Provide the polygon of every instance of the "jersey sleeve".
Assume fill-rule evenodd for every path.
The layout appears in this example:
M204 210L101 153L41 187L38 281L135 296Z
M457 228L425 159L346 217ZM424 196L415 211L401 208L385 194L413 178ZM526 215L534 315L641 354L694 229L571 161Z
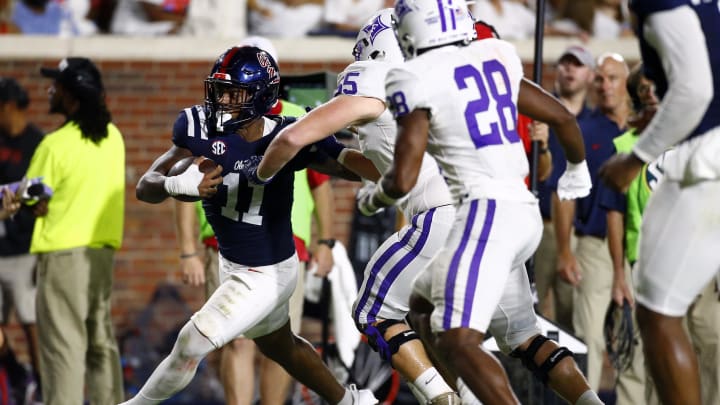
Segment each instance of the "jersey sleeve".
M395 119L404 116L417 109L428 109L432 112L431 104L427 97L423 87L418 85L419 79L415 73L403 66L391 69L388 73L385 81L386 93L386 100L388 107Z
M331 135L313 144L310 149L312 153L321 154L326 157L320 161L324 161L328 157L337 160L342 152L346 147L344 144L340 143L334 135Z
M207 127L205 124L205 111L203 107L198 105L180 111L173 125L173 131L172 140L174 145L183 148L190 149L188 142L190 138L199 139L207 139Z
M178 115L175 121L173 126L172 141L174 145L184 148L188 148L187 144L188 132L188 125L189 121L187 115L185 111L181 111Z
M385 91L384 82L387 69L378 68L383 62L377 62L359 61L351 64L338 76L337 89L334 95L336 96L341 94L345 95L354 96L372 97L384 101L385 99ZM374 64L374 68L369 68L368 63Z
M345 145L341 143L332 135L317 142L302 148L288 164L291 167L296 171L304 169L311 163L323 163L330 158L337 160L339 156L346 147Z
M205 108L201 105L197 105L183 109L178 115L173 126L172 141L176 146L189 149L189 144L191 139L208 139L208 126L205 112Z
M701 122L714 96L713 86L707 83L713 83L712 63L704 46L706 40L700 21L695 13L687 7L654 15L645 22L644 33L645 39L657 51L668 79L668 88L656 113L632 150L639 158L647 163L655 159L670 147L686 138Z

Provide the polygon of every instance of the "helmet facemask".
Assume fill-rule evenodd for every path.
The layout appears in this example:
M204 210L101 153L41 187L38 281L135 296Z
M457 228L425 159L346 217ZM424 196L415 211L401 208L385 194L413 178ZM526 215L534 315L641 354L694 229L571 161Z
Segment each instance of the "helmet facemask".
M231 81L213 78L209 78L205 80L205 103L215 123L215 129L219 131L232 131L242 126L247 122L265 113L267 111L256 112L256 105L255 101L260 85L243 84Z
M234 132L249 122L261 117L269 111L278 98L279 86L279 76L277 72L277 66L267 53L257 48L251 47L237 47L231 49L232 53L226 58L224 53L216 64L211 74L205 81L205 104L208 115L208 127L219 132Z

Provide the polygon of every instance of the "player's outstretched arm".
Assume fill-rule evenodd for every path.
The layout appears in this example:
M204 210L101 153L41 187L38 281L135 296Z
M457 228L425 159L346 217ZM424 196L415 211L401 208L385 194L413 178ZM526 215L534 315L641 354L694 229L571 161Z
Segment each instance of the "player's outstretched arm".
M585 197L589 194L592 186L591 178L585 160L585 150L583 138L574 115L554 97L527 79L522 79L518 100L518 111L536 120L548 123L554 130L563 149L568 162L565 171L558 180L557 195L561 200L565 200Z
M603 164L599 172L600 176L607 185L616 190L626 191L645 163L653 161L667 149L685 138L699 124L713 99L712 70L704 34L697 15L687 5L673 9L653 14L647 20L643 28L644 38L658 53L667 77L668 88L659 107L630 154L624 153L616 154Z
M633 149L633 153L645 163L653 161L667 149L685 138L700 122L713 99L712 70L704 34L697 15L690 7L684 6L660 13L655 13L648 18L643 30L645 38L655 49L662 60L668 82L668 89L657 111Z
M312 162L308 167L321 173L351 181L359 181L363 178L369 180L376 181L380 178L380 174L374 164L359 151L354 149L340 146L342 149L341 153L336 157L331 155L334 159L326 159L320 162Z
M257 176L261 179L267 179L272 177L304 147L320 140L349 126L364 123L380 116L385 109L384 101L369 97L339 95L311 111L291 125L283 129L273 140L268 147L258 167Z
M519 112L528 116L535 120L547 123L554 130L563 149L567 160L572 163L579 163L585 159L585 151L583 138L574 115L554 97L549 93L527 79L523 79L521 82L518 100L518 108Z

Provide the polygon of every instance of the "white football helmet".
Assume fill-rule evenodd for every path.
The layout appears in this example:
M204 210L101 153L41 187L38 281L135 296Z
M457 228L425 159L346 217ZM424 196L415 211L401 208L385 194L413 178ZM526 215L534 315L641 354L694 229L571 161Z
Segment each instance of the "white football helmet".
M470 43L475 37L474 21L464 0L397 0L395 4L393 20L398 41L404 54L407 59L417 56L419 50L440 46L457 42Z
M393 62L402 62L404 58L392 27L393 9L387 8L375 12L367 21L359 31L356 39L356 43L353 49L353 55L356 61L367 60L373 60Z

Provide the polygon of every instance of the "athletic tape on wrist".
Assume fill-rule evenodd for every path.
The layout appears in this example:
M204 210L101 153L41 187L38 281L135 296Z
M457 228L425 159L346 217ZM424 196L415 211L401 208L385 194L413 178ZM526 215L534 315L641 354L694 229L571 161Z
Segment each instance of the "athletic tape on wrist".
M566 171L571 172L577 172L582 171L583 168L587 169L587 164L586 160L582 160L582 161L577 163L573 163L568 161L566 163Z
M198 186L205 175L199 170L199 166L195 164L191 164L184 172L178 175L166 177L163 185L166 192L172 196L182 195L193 196L199 196Z

